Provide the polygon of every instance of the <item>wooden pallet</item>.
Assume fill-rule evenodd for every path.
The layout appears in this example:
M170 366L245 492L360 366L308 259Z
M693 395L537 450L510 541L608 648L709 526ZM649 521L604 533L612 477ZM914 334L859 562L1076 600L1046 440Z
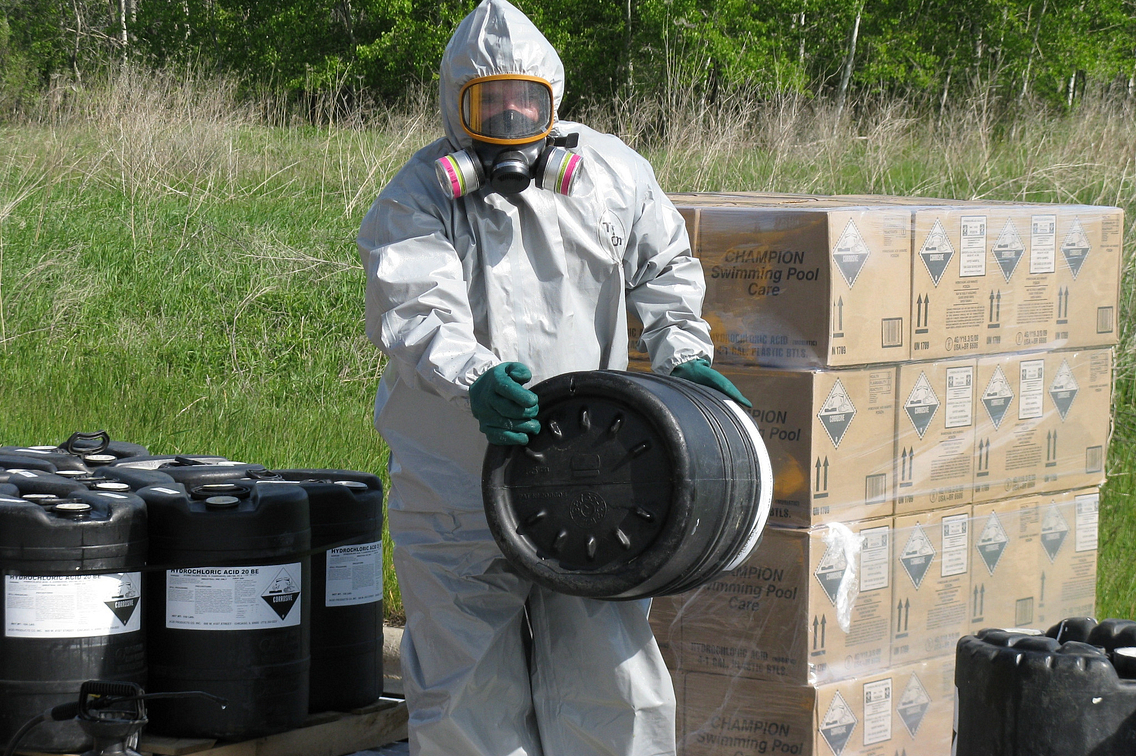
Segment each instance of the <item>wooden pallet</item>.
M405 703L386 700L349 713L330 712L309 716L302 728L242 742L222 742L211 739L192 739L143 734L137 749L141 753L156 756L297 756L341 756L402 740L407 737L407 708ZM60 756L24 752L22 756Z

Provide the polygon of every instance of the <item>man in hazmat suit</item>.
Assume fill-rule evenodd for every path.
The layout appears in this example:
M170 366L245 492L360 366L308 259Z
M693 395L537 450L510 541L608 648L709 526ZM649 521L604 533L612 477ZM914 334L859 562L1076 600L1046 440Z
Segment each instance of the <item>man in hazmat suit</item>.
M562 61L530 20L505 0L485 0L457 27L441 62L441 107L446 137L418 151L382 192L363 222L358 242L367 277L367 336L390 357L375 398L375 425L390 447L389 527L395 544L394 561L406 613L402 652L403 682L410 709L410 743L413 756L662 756L675 753L674 692L646 618L649 602L608 602L553 593L518 576L504 559L487 526L479 483L487 443L524 443L539 430L538 398L522 385L574 370L625 369L627 362L626 308L631 305L644 324L642 338L657 373L679 375L746 400L709 364L713 351L708 325L700 317L705 285L700 265L692 256L683 220L658 185L648 163L615 137L555 118L564 87Z

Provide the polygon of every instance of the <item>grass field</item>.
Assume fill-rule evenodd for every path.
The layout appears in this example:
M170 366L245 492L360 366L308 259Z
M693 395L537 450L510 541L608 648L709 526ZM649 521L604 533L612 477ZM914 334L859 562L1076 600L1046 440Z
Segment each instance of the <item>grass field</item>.
M75 430L107 429L114 438L142 443L159 453L213 453L276 467L338 467L379 472L385 467L385 448L371 428L371 401L384 362L363 335L363 274L354 244L357 227L376 193L415 149L441 134L427 106L371 115L332 127L270 125L260 109L240 104L225 84L127 71L104 88L48 96L36 116L0 129L0 443L58 443ZM762 190L827 193L872 193L1123 205L1127 211L1125 284L1115 412L1116 426L1102 511L1098 602L1100 615L1136 617L1136 514L1132 513L1136 410L1133 392L1133 251L1136 246L1136 120L1130 110L1091 104L1062 119L1027 112L1011 122L994 120L978 100L944 114L919 114L900 104L866 104L855 120L835 123L830 112L801 100L719 102L713 109L682 101L619 106L591 115L591 122L621 134L650 158L667 190ZM388 572L388 606L397 620L400 605Z

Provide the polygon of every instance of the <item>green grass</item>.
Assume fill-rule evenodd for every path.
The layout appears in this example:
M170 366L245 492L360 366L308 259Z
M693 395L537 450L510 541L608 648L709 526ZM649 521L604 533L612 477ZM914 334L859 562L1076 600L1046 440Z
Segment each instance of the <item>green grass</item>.
M102 89L47 100L38 117L0 128L0 443L55 443L75 430L107 429L114 438L147 444L156 453L212 453L275 467L341 467L385 474L385 447L371 426L371 403L383 362L363 334L363 272L353 243L360 221L380 188L417 147L440 135L429 113L372 114L365 127L272 127L234 99L226 84L127 73ZM1117 422L1102 510L1098 603L1101 616L1136 616L1136 562L1129 555L1136 524L1132 506L1136 415L1133 399L1132 297L1136 210L1136 127L1130 111L1094 105L1068 119L1025 113L1010 127L987 120L980 107L961 106L941 119L909 111L902 103L866 106L855 121L833 122L830 112L803 101L760 102L730 101L709 109L693 101L616 107L590 117L597 125L616 130L647 154L666 190L767 190L826 193L883 193L949 197L1121 204L1127 211L1124 331L1118 354ZM395 619L401 611L387 544L387 606Z

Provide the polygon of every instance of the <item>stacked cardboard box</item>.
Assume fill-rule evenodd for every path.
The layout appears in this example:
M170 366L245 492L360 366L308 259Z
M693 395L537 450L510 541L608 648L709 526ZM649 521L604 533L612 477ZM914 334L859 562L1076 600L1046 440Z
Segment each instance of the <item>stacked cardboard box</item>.
M730 195L674 195L707 276L706 314L715 340L715 365L749 397L776 471L773 508L763 542L745 564L692 593L655 600L651 620L675 680L680 706L680 752L688 754L949 754L955 647L958 637L990 625L1045 628L1066 616L1092 614L1095 585L1097 493L1107 449L1123 216L1116 208L742 193ZM629 346L635 350L641 326L632 319Z

